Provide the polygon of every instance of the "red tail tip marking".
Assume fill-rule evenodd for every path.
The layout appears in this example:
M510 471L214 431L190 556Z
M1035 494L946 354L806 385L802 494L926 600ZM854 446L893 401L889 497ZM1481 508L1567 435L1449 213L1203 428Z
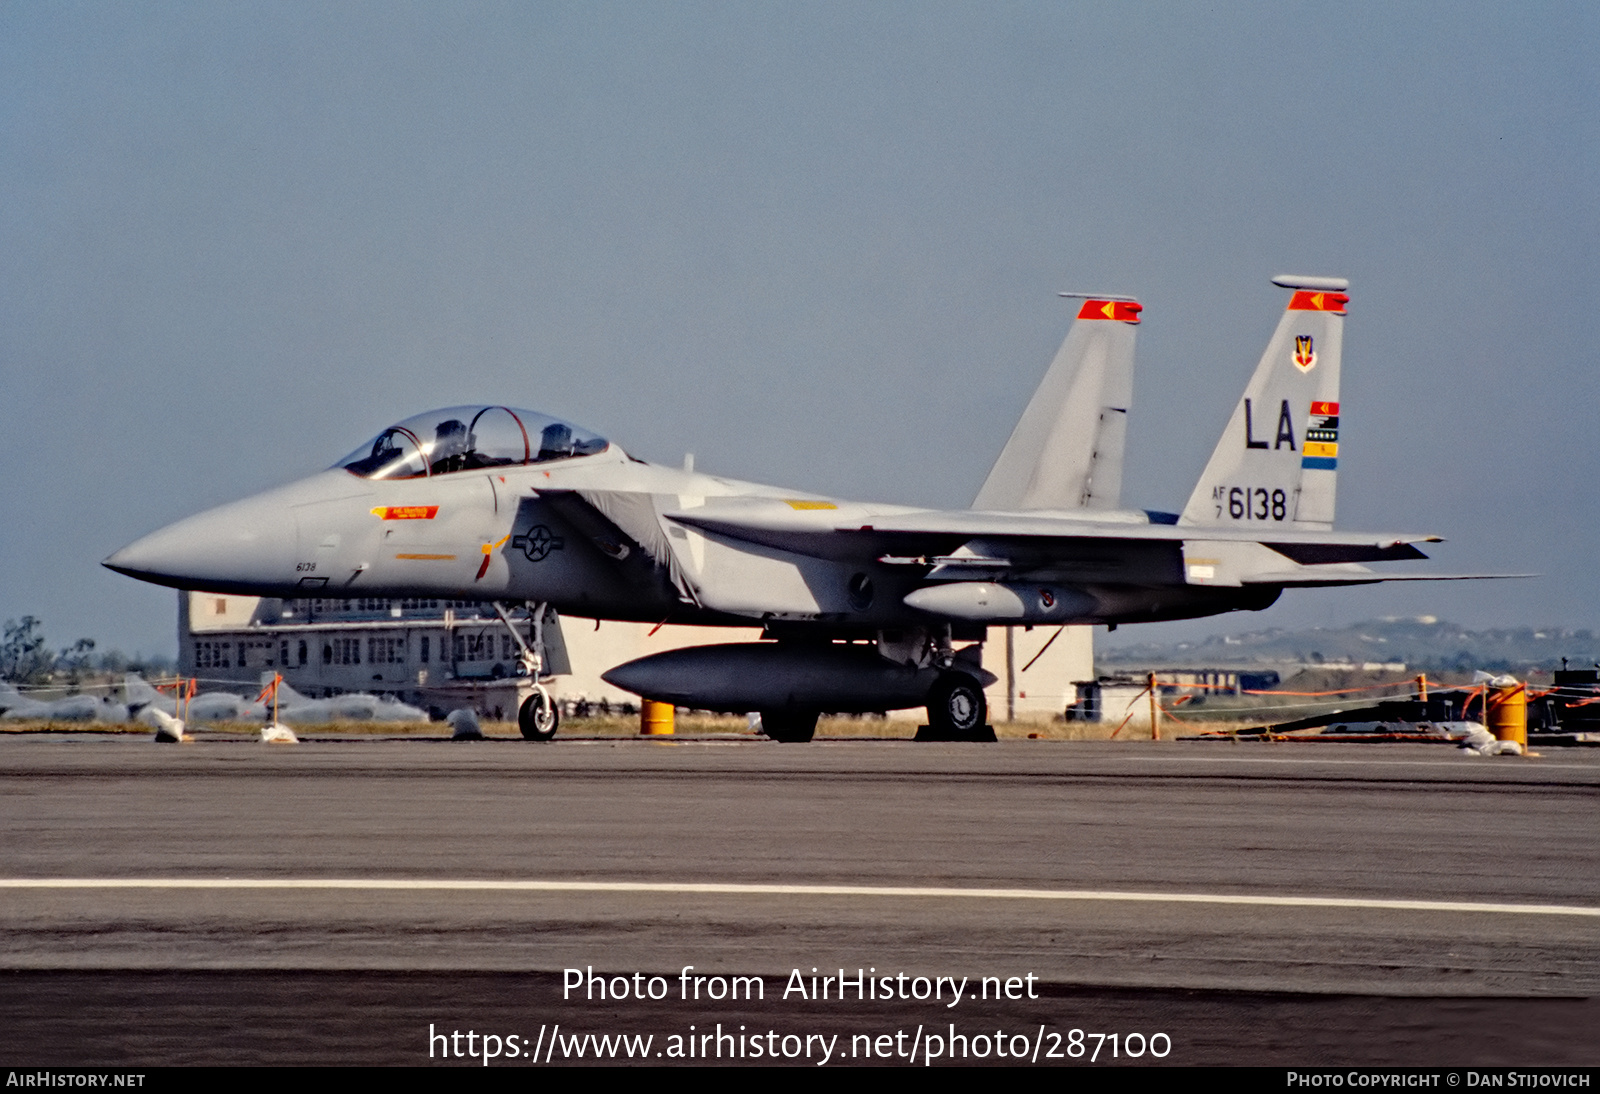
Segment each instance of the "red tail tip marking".
M1113 320L1136 324L1140 321L1139 314L1142 310L1142 305L1133 301L1113 301L1089 299L1085 301L1077 317L1078 319L1099 320Z
M1287 310L1326 311L1341 315L1345 314L1345 306L1349 300L1349 296L1343 293L1319 291L1298 291L1293 294Z

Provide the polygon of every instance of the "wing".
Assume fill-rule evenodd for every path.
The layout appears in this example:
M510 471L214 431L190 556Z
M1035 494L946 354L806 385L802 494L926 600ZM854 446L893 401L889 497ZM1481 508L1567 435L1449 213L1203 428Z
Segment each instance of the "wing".
M1389 574L1364 569L1359 563L1427 559L1415 544L1442 541L1428 534L1304 531L1270 525L1202 528L1153 522L1142 513L1109 513L1102 519L1086 519L1083 513L896 510L842 503L794 503L778 499L727 499L726 503L664 513L665 519L729 539L824 559L869 558L882 564L929 566L928 580L998 580L1118 581L1159 584L1312 586L1368 583L1387 580L1451 580L1529 575Z

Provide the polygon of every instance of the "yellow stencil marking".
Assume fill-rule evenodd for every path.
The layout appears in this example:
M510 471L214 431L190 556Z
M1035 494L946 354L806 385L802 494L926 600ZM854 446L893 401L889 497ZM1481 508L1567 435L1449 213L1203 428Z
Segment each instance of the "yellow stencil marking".
M787 505L796 510L835 510L839 507L831 502L785 499Z

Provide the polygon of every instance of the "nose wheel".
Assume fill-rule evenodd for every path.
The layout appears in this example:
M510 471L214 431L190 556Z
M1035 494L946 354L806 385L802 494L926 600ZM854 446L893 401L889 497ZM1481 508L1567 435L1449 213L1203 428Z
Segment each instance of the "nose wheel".
M519 728L524 738L531 741L549 741L555 736L559 723L559 710L544 687L536 684L531 695L522 703L518 717Z

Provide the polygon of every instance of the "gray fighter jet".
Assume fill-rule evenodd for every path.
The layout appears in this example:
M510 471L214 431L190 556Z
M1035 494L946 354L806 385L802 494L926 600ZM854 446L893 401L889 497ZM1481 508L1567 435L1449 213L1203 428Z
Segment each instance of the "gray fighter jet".
M124 691L129 709L137 716L156 709L171 717L184 716L190 723L259 721L268 715L266 704L227 691L208 691L183 700L159 691L137 674L129 673L124 676Z
M442 597L496 602L534 677L564 670L557 613L599 619L765 628L763 642L686 648L635 660L606 674L608 681L647 697L702 709L759 712L769 737L809 741L819 713L927 707L931 731L947 740L979 736L986 727L981 643L988 624L1129 624L1267 608L1288 588L1444 577L1375 573L1366 563L1425 558L1415 545L1438 537L1332 531L1339 438L1339 375L1347 283L1341 279L1280 275L1273 283L1291 290L1287 308L1189 501L1178 514L1121 509L1120 484L1139 303L1127 298L1085 297L1066 339L970 510L945 511L847 501L641 462L600 436L541 414L502 406L463 406L425 413L391 426L322 473L167 526L116 552L104 565L137 578L178 588L281 597ZM542 740L555 733L555 707L538 687L520 712L524 735ZM528 603L526 634L503 605Z
M128 707L109 698L85 694L72 695L52 700L41 700L23 695L8 681L0 681L0 721L52 721L122 723L129 719Z
M343 721L366 722L424 723L430 720L426 711L386 696L382 697L367 693L347 693L324 699L315 699L302 695L286 683L280 682L278 689L278 718L280 722L300 725ZM266 671L262 676L263 685L270 684L274 674Z

